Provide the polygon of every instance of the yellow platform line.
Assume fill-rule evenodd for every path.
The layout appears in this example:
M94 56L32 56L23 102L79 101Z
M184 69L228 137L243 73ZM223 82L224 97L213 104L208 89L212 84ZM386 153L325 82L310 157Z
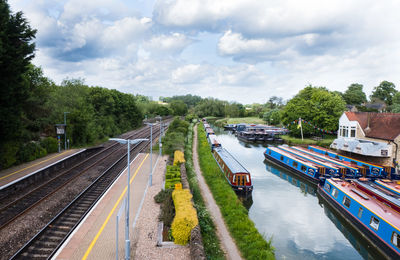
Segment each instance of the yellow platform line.
M68 151L66 151L62 152L62 153L55 156L51 157L47 159L32 165L19 170L5 176L1 177L0 176L0 180L15 174L20 172L22 171L38 165L45 162L60 156L67 152Z
M82 260L86 260L94 246L97 241L99 237L103 231L109 220L117 207L125 194L127 190L127 186L125 186L125 188L121 194L117 201L114 205L112 209L96 235L90 244L83 257L82 256ZM150 154L147 154L139 166L130 180L130 183L132 183L138 172L149 155Z

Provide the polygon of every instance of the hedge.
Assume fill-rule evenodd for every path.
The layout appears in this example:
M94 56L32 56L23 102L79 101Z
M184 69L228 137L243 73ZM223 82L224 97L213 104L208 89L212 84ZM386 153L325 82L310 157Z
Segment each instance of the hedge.
M172 197L174 202L175 208L175 217L172 223L171 227L172 231L172 235L176 244L184 245L188 242L190 238L191 230L198 224L197 213L195 209L192 204L191 200L192 196L189 189L175 189L172 193Z

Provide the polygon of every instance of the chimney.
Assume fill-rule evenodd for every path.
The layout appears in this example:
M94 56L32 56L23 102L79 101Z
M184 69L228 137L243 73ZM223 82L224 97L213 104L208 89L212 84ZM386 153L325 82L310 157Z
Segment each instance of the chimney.
M364 131L365 131L366 135L371 129L370 128L370 114L371 113L367 112L367 126Z

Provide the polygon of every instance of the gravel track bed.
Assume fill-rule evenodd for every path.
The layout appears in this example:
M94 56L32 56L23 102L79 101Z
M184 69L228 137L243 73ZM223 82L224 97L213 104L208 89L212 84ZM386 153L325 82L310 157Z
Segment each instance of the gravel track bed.
M12 223L0 230L0 260L8 259L32 237L39 231L59 212L70 203L73 199L96 179L102 171L106 169L106 166L99 165L92 168L87 172L74 180L69 184L43 201L38 205ZM122 135L126 137L138 131L138 129ZM108 147L111 142L106 142L103 147Z

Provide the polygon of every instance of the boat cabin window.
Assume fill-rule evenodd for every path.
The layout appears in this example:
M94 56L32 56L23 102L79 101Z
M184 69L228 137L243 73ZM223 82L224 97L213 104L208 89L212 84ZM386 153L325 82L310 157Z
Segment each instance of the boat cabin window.
M268 154L271 155L271 150L270 151L269 149Z
M391 242L398 248L400 248L400 236L397 232L393 232L392 235Z
M330 192L330 188L331 188L330 184L326 183L325 184L325 190L328 192Z
M298 167L298 163L294 161L293 160L292 166L293 164L293 167L297 168Z
M360 207L358 213L358 217L361 218L362 217L363 209L364 208Z
M249 180L249 175L246 175L246 181L248 184Z
M370 225L373 229L378 230L379 226L379 221L380 223L379 219L373 216L372 216L370 221Z
M329 155L328 152L324 152L326 153L324 154L328 156Z
M333 187L332 194L336 199L338 196L338 190L334 188Z
M232 182L235 183L236 183L236 175L233 175L233 177Z
M280 160L282 160L283 162L284 157L282 156L280 156Z
M344 196L343 203L343 205L347 207L348 209L350 207L351 201L348 197Z
M302 165L301 166L301 170L305 172L307 171L307 170L306 166Z

